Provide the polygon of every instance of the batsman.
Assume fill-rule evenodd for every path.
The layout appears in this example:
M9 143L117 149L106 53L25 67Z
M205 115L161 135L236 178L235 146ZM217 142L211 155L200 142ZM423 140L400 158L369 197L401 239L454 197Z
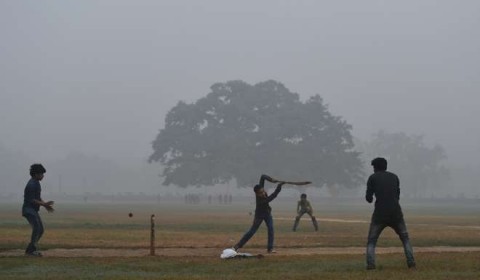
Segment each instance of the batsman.
M262 222L266 223L268 236L267 249L268 254L277 252L273 249L274 241L274 233L273 220L271 212L272 210L268 203L275 199L280 192L284 184L301 185L307 185L311 183L310 181L295 182L289 181L281 181L264 174L260 178L259 183L253 187L256 198L255 216L251 227L244 235L241 239L232 249L236 252L238 249L243 247L257 231ZM265 181L278 184L274 192L268 195L264 188Z
M282 185L286 183L279 181L267 175L261 175L259 183L255 185L253 189L255 193L256 198L256 202L255 215L252 226L244 235L241 239L232 249L236 252L240 248L242 248L248 241L257 231L262 222L266 223L268 235L267 253L276 253L273 249L274 243L274 234L273 219L271 213L271 208L269 202L275 199L282 189ZM272 183L278 183L278 184L275 190L272 194L268 195L264 188L264 184L266 180Z

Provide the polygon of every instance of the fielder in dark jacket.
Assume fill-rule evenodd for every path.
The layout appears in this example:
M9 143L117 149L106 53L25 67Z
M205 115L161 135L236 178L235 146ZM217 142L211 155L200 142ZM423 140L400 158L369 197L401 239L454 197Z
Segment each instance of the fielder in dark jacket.
M377 241L382 231L387 227L391 227L399 237L402 242L407 261L408 268L415 268L415 262L412 249L402 211L399 202L400 195L399 180L398 176L393 173L387 171L387 161L383 158L375 158L371 163L374 169L374 173L368 179L367 184L366 199L369 203L373 203L373 196L375 196L375 209L372 216L368 236L368 240L366 253L367 269L375 269L375 249Z
M33 164L30 168L30 174L31 178L26 185L24 192L24 202L22 208L22 214L28 221L32 228L31 240L25 251L25 254L31 256L40 257L43 255L38 251L37 244L44 232L43 224L40 216L38 212L41 205L49 212L53 212L53 201L44 202L41 197L41 188L40 181L44 178L45 168L40 164Z
M254 190L256 197L256 204L255 215L252 226L245 234L242 238L233 248L236 250L243 247L248 241L256 232L263 221L265 221L267 228L268 234L267 253L274 253L273 246L274 240L274 236L273 219L271 213L271 208L269 204L272 200L276 198L278 194L281 190L281 188L284 183L280 182L277 186L274 192L269 196L264 189L264 184L265 180L273 183L277 183L278 181L266 175L262 175L259 184L255 185Z

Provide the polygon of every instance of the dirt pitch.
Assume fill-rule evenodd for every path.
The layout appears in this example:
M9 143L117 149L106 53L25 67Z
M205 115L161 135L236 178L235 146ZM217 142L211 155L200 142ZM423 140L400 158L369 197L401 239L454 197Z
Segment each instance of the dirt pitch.
M150 256L150 249L108 249L86 248L80 249L51 249L42 252L45 257L59 257L64 258L87 257L143 257ZM276 254L270 254L270 256L284 256L307 255L361 255L365 253L365 247L346 247L342 248L336 247L324 247L322 248L278 248ZM221 248L156 248L155 256L184 257L219 257L223 249ZM435 247L414 247L414 253L427 252L431 253L456 252L476 252L480 251L480 247L460 247L439 246ZM403 247L380 247L375 251L378 254L403 253ZM15 257L24 256L24 251L19 249L0 252L0 257ZM265 254L265 250L259 249L250 249L246 248L240 252L246 252L254 254Z

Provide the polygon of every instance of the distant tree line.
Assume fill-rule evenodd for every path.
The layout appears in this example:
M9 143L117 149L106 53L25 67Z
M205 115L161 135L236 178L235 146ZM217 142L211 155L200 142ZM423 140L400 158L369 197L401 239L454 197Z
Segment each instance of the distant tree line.
M425 144L422 136L396 132L379 131L369 140L354 140L351 133L352 127L342 117L333 115L318 94L301 101L297 93L292 92L279 82L271 80L252 85L239 80L214 84L207 95L190 104L182 101L170 109L165 118L164 125L152 143L153 152L149 158L149 162L159 162L164 185L189 186L207 186L234 182L240 187L251 186L257 182L259 175L263 173L289 180L312 180L314 187L327 187L334 196L339 190L365 186L366 176L371 172L370 159L379 156L386 157L389 162L389 169L400 175L402 194L417 197L425 197L437 190L450 188L453 179L458 190L478 194L478 166L459 166L447 169L445 149L438 145L431 147ZM71 153L62 159L51 162L43 162L47 169L45 184L47 192L91 193L98 192L116 193L123 190L147 190L148 186L161 185L154 178L158 171L156 166L150 166L148 176L142 171L122 167L111 161L78 153ZM13 152L0 145L0 190L4 193L22 193L28 177L28 166L33 163L28 156L18 152Z

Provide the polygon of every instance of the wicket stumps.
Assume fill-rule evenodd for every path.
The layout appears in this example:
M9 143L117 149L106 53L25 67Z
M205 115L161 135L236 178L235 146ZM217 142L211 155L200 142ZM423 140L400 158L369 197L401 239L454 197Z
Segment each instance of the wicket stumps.
M155 255L155 216L153 213L151 216L151 225L150 242L150 255L153 256Z

